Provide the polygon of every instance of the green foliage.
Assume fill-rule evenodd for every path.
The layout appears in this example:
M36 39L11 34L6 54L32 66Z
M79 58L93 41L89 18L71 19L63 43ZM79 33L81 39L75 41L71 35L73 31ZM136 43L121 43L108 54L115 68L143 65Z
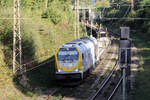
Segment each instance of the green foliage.
M112 16L116 17L117 13L121 12L117 9L113 8L112 10L111 8L107 16Z
M0 40L3 44L7 45L11 45L12 43L12 32L13 34L12 27L12 22L7 20L1 20L0 23L1 23L0 26Z
M26 47L27 48L23 48L23 53L25 56L24 60L29 59L29 60L33 59L38 58L40 53L39 52L38 48L42 46L40 44L41 41L40 40L39 34L36 33L38 33L34 28L30 28L32 27L31 23L30 25L26 23L23 22L23 24L21 24L21 28L22 40L22 47ZM7 64L12 64L12 61L10 62L7 60L12 60L12 50L11 52L12 48L13 40L12 41L13 37L13 21L11 20L0 20L0 41L4 46L5 44L5 49L4 47L3 51L6 57L7 58L9 57L9 59L7 59L6 60ZM8 15L6 13L6 16L10 17L9 16L9 12ZM25 51L28 50L28 52Z
M13 6L13 0L0 0L0 7L8 7Z
M141 20L137 21L134 21L137 23L136 27L138 27L137 30L138 28L141 33L142 35L143 33L142 37L146 40L150 40L149 38L150 32L150 27L149 29L150 25L150 21L148 20ZM141 7L137 9L136 10L136 17L143 18L149 18L150 14L150 8L148 7ZM150 1L148 0L144 0L140 2L142 5L146 5L150 4Z
M31 9L39 9L44 7L45 1L46 0L21 0L21 3L22 7L27 7Z
M135 11L131 11L128 16L130 18L136 18L136 12Z
M62 12L61 14L60 10L56 9L52 7L47 9L46 10L42 15L42 18L47 18L51 20L54 24L58 24L61 20L62 22Z
M43 39L47 36L42 36L42 41L41 38L41 32L40 34L41 27L41 25L44 31L45 32L49 32L45 34L48 34L56 32L54 28L49 29L51 28L49 27L54 27L56 26L54 25L49 26L48 24L49 22L52 23L57 24L61 22L70 24L67 27L71 30L73 29L72 25L74 18L74 16L71 8L69 8L70 0L48 0L48 8L46 10L45 7L45 3L47 0L23 0L22 2L21 0L21 5L22 9L21 10L21 17L26 18L30 18L32 17L34 19L21 20L21 25L22 43L22 47L26 47L24 48L23 49L23 53L24 57L23 60L28 61L39 58L40 56L44 54L45 50L42 50L44 42L48 42ZM8 48L12 49L12 45L13 41L12 42L13 30L13 21L11 20L0 20L0 40L4 45L8 46ZM9 8L5 9L0 9L0 17L3 18L12 18L13 16L13 9ZM2 0L0 3L3 7L8 6L9 2L10 1L13 2L10 0L8 1L6 0ZM41 18L40 16L49 19L44 21L38 21L42 19ZM62 29L57 31L60 31L58 32L63 34L63 33L67 34L68 31L62 32ZM54 39L54 34L53 36L52 34L53 38L48 38L48 40L50 39ZM41 14L42 10L43 11L42 16ZM61 27L59 25L55 27ZM52 48L51 51L54 51ZM49 46L47 49L50 48Z
M1 43L0 46L0 67L2 67L6 66L5 62L4 61L4 55L2 51L2 47L3 47Z
M71 20L69 19L73 20L73 16L71 15L73 15L71 10L72 9L68 7L70 6L68 6L70 2L68 1L70 0L57 0L53 1L49 4L47 9L42 13L42 18L44 18L48 19L54 23L55 24L57 24L61 22L62 21L67 20Z
M145 0L141 1L141 4L144 5L149 5L150 3L150 1L148 0Z
M46 9L45 5L47 0L21 0L21 17L26 19L21 19L21 24L22 46L22 58L23 68L30 68L50 60L49 58L53 56L59 46L74 39L74 33L73 35L74 29L73 25L74 19L74 15L72 10L69 5L71 1L69 0L48 0L47 9ZM19 79L13 80L12 73L12 59L13 27L13 14L13 0L0 0L0 18L9 18L7 19L0 19L0 74L0 99L14 99L19 100L26 99L35 100L38 98L37 91L35 94L34 88L46 89L53 86L53 84L52 86L54 76L52 75L54 71L54 70L50 69L55 66L51 62L46 65L38 68L33 71L27 73L27 75L29 87L25 88L26 87L20 87ZM27 97L27 96L31 96L32 97ZM24 63L26 64L28 65L24 65ZM16 85L16 81L18 82Z
M136 34L132 34L132 37L133 41L135 44L138 50L138 54L135 56L139 57L139 63L136 64L140 65L138 67L138 71L136 75L136 79L135 86L134 90L132 90L134 93L133 98L136 100L149 100L150 96L149 94L150 90L149 87L150 89L150 77L149 79L150 72L149 63L150 65L149 59L150 61L150 40L145 40L145 37L143 37L143 34L139 33L136 32ZM132 98L131 100L133 100Z
M22 35L22 47L26 47L24 48L23 49L23 54L25 59L23 60L27 60L28 59L29 61L34 59L38 59L36 58L40 57L40 53L39 48L42 48L40 37L40 35L38 31L37 27L33 28L33 23L35 22L30 20L30 24L28 23L29 21L23 21L22 26L22 30L21 28L22 32L21 31Z
M100 1L96 1L95 6L99 8L105 8L103 7L108 8L110 7L110 4L108 0L102 0Z

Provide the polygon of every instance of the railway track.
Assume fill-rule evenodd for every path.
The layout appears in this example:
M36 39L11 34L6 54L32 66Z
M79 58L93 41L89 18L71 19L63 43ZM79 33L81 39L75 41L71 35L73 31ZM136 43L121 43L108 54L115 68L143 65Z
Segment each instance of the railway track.
M117 92L117 90L121 84L121 83L123 79L123 77L121 77L119 81L113 91L110 95L108 99L106 100L111 100L116 92Z
M56 94L61 94L62 96L63 97L57 100L87 100L89 96L90 95L95 91L97 90L97 84L101 83L105 76L104 74L106 74L110 73L110 67L111 69L113 68L113 64L116 64L116 62L112 60L115 59L116 59L117 55L118 46L117 45L115 46L113 45L109 47L104 54L105 55L103 59L101 59L101 60L94 71L94 73L92 72L87 78L83 80L83 83L77 86L69 88L68 87L64 88L63 88L55 94L58 95ZM97 81L97 82L94 81L98 80ZM93 84L93 89L92 87ZM108 67L107 65L108 63ZM87 90L88 88L88 92ZM106 68L107 67L109 68Z
M92 73L85 79L81 82L77 83L79 84L75 86L68 86L69 87L62 85L64 86L57 86L57 84L55 89L56 90L54 90L48 94L43 93L43 97L41 97L45 99L44 100L56 99L57 100L87 100L87 99L93 92L97 90L97 84L101 83L105 76L104 74L107 74L111 71L109 70L111 67L111 70L113 66L116 62L112 60L115 59L116 59L117 55L118 46L111 45L104 53L104 58L102 59L101 60L94 71L94 73ZM68 84L70 82L66 82L67 86ZM89 91L85 91L88 89L89 89ZM95 81L95 80L97 80L96 84ZM92 87L93 84L93 89ZM76 82L75 84L77 84ZM107 67L109 68L106 68Z
M108 76L98 85L98 89L95 93L94 92L90 98L87 99L90 100L99 100L101 98L103 100L111 100L114 95L116 92L121 83L122 79L121 74L120 72L116 71L118 67L118 60L117 60L112 70ZM119 74L121 75L118 75Z
M103 76L104 75L106 71L104 70L107 70L109 68L111 61L112 60L109 60L106 65L105 68L101 69L97 69L100 71L97 71L97 78L93 84L92 84L91 88L94 88L96 86L94 85L98 85L101 81L102 77L98 77L100 76ZM111 59L113 59L115 57L115 53L113 53L110 58ZM109 49L110 49L110 48L109 47Z

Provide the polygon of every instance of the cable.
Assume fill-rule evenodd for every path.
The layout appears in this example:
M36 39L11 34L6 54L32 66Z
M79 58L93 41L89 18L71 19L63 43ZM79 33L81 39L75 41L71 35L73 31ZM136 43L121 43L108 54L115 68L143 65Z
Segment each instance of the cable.
M48 63L52 61L53 60L49 61L48 61L40 64L36 66L26 70L26 71L23 73L28 72L37 68Z
M102 18L100 19L112 20L112 19L115 20L121 19L126 20L150 20L150 18Z
M51 55L45 55L43 56L38 58L33 60L33 59L30 61L21 65L25 66L28 65L37 61L40 59L47 57L53 56Z
M131 8L131 6L129 6L122 18L128 17L127 16L127 15L129 12ZM119 23L124 19L121 19L116 22Z
M6 20L4 19L10 20L14 20L14 18L8 18L10 17L6 18L0 18L0 20ZM15 18L18 19L22 19L20 20L27 19L33 19L31 18Z
M131 6L129 6L124 16L123 17L123 18L126 17L129 12L131 8Z
M27 69L24 71L23 72L23 73L31 71L39 67L51 62L55 60L53 59L50 60L45 62L33 67L29 69ZM21 69L19 69L15 72L17 72ZM18 74L21 75L21 73Z
M131 6L128 6L128 8L122 18L128 17L127 16L127 15L129 12L131 8ZM118 23L122 21L124 19L121 19L117 21Z
M123 19L121 19L114 23L113 22L114 19L112 19L109 24L112 25L119 22ZM130 8L129 6L122 18L124 18L126 16L130 9ZM112 15L114 16L112 17L115 17L117 13L116 13ZM106 19L106 18L105 17L105 19ZM113 23L114 24L112 24L112 23Z
M27 63L21 64L24 66L26 66L37 61L39 59L43 59L41 58L52 56L50 55L48 56L44 56L31 61ZM51 60L50 59L50 61L51 61Z
M111 22L108 24L112 25L113 21L112 19ZM111 17L115 17L116 13L115 14Z

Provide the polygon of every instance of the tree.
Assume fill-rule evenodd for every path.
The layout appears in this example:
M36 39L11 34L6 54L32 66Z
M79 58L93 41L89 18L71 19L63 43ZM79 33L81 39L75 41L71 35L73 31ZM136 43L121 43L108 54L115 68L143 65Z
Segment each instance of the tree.
M96 1L95 6L98 8L105 8L103 7L108 8L110 7L110 4L108 0L102 0L100 1Z

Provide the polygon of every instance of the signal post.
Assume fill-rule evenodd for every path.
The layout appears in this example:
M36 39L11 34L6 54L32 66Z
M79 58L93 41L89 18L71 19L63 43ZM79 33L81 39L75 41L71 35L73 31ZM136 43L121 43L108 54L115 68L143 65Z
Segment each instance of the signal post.
M123 82L122 83L122 100L126 100L126 95L127 97L126 92L127 94L126 90L127 92L126 87L127 82L128 80L129 82L128 77L130 74L130 70L131 56L131 42L129 38L129 33L130 35L129 31L129 27L121 27L121 35L120 39L119 52L119 65L122 71Z

